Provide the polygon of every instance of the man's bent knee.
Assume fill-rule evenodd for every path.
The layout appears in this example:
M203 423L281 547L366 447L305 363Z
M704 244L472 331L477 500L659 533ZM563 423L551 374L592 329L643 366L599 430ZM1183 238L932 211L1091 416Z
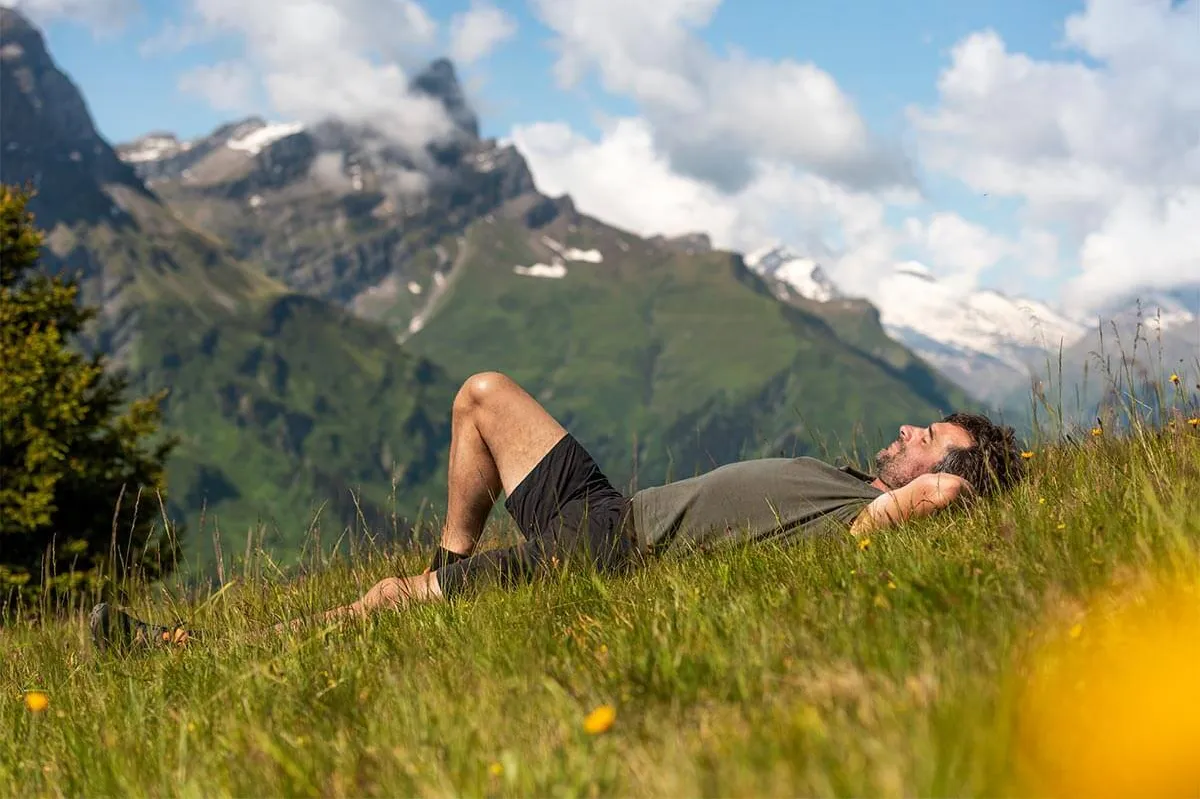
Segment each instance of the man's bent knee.
M513 380L502 373L494 371L487 371L474 374L465 381L460 388L454 402L454 410L458 413L468 413L486 404L489 400L507 389L515 388L516 384Z

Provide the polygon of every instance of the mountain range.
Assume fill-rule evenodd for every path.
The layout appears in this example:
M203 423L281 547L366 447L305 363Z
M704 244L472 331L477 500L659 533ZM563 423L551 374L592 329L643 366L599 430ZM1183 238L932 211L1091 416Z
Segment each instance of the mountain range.
M1081 417L1093 416L1101 396L1117 382L1114 375L1092 378L1091 388L1086 388L1088 372L1119 372L1123 354L1142 373L1158 371L1158 380L1176 371L1195 372L1200 348L1200 286L1182 286L1169 291L1141 290L1114 300L1087 317L1073 315L1033 299L1012 296L990 289L962 292L938 280L927 267L917 262L898 263L882 280L875 299L882 325L890 337L901 343L978 400L1021 417L1027 411L1034 387L1066 385L1067 394L1081 393L1075 407ZM816 261L778 242L745 254L747 266L771 284L773 293L783 301L826 304L846 301L846 295ZM1157 370L1146 368L1148 363L1161 363Z
M861 464L905 422L922 422L955 409L984 407L975 361L1010 371L1034 346L1016 330L1026 307L994 297L953 318L937 307L911 314L844 295L815 262L775 246L747 255L714 248L705 235L643 238L580 212L569 197L542 194L518 150L482 136L450 61L439 58L413 77L409 90L437 101L453 124L451 134L417 149L395 142L385 129L331 118L304 123L247 117L188 141L162 130L114 147L95 130L83 96L54 62L39 31L18 12L1 8L3 182L36 185L32 209L46 234L45 268L79 275L84 301L102 310L85 343L130 373L139 392L167 388L165 424L183 443L168 468L168 512L193 530L189 544L199 561L211 560L206 528L219 524L226 547L237 548L253 533L283 561L296 556L310 534L414 536L444 509L450 405L458 384L476 370L508 371L586 444L617 484L627 489L693 474L745 456L817 454ZM1054 316L1049 336L1078 335L1074 321ZM929 280L908 267L896 279Z

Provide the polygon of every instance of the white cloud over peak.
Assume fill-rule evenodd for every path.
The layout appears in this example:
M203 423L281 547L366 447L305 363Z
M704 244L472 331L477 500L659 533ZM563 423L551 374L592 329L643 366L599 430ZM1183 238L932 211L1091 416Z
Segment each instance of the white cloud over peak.
M1018 200L1022 222L1030 229L1058 228L1080 271L1070 282L1064 299L1079 307L1093 306L1142 286L1163 286L1200 279L1200 249L1196 245L1197 196L1200 192L1200 0L1090 0L1083 11L1066 19L1064 45L1073 60L1040 61L1008 50L1002 39L992 31L978 32L959 42L938 82L939 102L933 110L912 112L924 165L955 176L976 191Z
M191 0L189 23L170 37L191 43L197 40L196 28L209 36L226 36L242 43L241 57L221 64L219 74L208 66L184 75L180 84L200 90L216 83L216 76L237 77L252 76L252 92L260 87L273 115L310 122L333 115L351 123L372 123L394 142L414 150L453 131L452 124L438 101L408 92L411 69L426 60L439 30L422 6L412 0L260 0Z
M517 29L516 21L502 10L483 0L473 0L469 10L455 15L450 22L450 48L451 58L456 62L466 66L487 56L500 44L514 35Z
M839 183L786 165L764 163L752 181L736 192L725 192L702 180L679 173L655 146L651 126L642 118L624 118L609 123L600 139L593 141L560 123L538 123L513 129L512 141L527 159L539 189L551 195L570 193L580 210L616 226L644 236L659 234L670 236L699 231L708 233L717 247L745 251L777 238L788 242L820 260L847 291L873 298L881 275L891 270L902 251L918 253L934 264L967 262L981 270L1010 252L1014 246L951 213L938 214L928 224L913 216L901 227L888 226L885 217L889 202L904 204L916 201L911 193L884 194L847 188Z
M902 184L909 180L908 166L898 151L883 146L868 129L852 102L829 74L811 63L766 60L738 53L719 58L700 39L694 30L707 25L721 0L531 0L541 20L556 33L557 77L563 86L572 86L594 69L606 90L633 98L650 127L656 148L664 153L675 171L707 181L725 191L739 191L754 180L761 161L778 161L858 188Z
M255 76L246 63L238 61L199 66L180 76L179 87L181 91L199 96L215 109L223 111L242 113L252 110L255 104Z

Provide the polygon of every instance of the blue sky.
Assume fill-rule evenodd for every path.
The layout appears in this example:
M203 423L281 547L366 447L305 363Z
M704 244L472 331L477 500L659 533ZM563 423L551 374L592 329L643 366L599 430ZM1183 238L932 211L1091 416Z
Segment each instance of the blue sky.
M738 48L766 58L810 59L831 73L860 106L865 117L879 130L899 132L905 105L935 102L937 74L947 61L946 50L968 32L984 28L995 28L1012 47L1040 58L1055 58L1064 18L1083 4L1058 0L922 0L901 4L886 0L848 0L824 3L774 0L741 0L723 3L702 37L715 49ZM226 39L199 43L180 52L142 56L139 47L169 24L183 24L183 9L178 2L146 0L118 31L97 30L85 22L61 18L46 25L45 32L53 55L84 92L101 133L112 142L125 141L151 130L171 130L184 137L204 135L230 117L176 90L179 77L191 68L228 58L232 48ZM485 61L464 71L466 79L484 81L481 95L487 111L481 120L487 135L505 135L514 124L536 120L563 120L582 129L592 129L593 113L621 113L628 104L593 85L579 90L559 90L550 74L555 54L549 45L552 34L521 1L501 0L496 5L516 18L519 31ZM468 8L468 3L433 0L424 4L431 16L443 22Z
M510 32L477 48L459 67L487 135L511 140L523 151L544 191L571 193L583 211L643 234L705 230L722 246L744 249L770 237L818 257L842 284L876 299L896 263L916 259L962 290L986 286L1086 311L1131 290L1200 280L1193 220L1200 212L1200 98L1180 88L1200 83L1200 0L950 0L807 2L800 0L356 0L179 0L19 0L42 22L55 58L82 88L101 133L115 143L158 129L192 138L252 111L271 119L303 118L339 109L404 126L406 111L390 101L391 66L410 72L429 59L453 51L453 25L468 17L503 18ZM326 43L321 25L340 26L348 35ZM556 69L577 76L568 86ZM895 183L898 168L913 179Z

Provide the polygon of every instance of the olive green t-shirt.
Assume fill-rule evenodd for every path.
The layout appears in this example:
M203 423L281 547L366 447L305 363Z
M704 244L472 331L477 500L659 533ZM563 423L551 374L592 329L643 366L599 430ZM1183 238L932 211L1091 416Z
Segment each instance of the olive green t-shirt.
M849 467L835 467L813 457L756 459L725 465L698 476L639 491L632 498L632 516L639 543L644 550L660 552L682 545L703 546L722 541L759 540L785 540L817 534L840 525L849 526L866 505L884 492L870 484L873 478Z

